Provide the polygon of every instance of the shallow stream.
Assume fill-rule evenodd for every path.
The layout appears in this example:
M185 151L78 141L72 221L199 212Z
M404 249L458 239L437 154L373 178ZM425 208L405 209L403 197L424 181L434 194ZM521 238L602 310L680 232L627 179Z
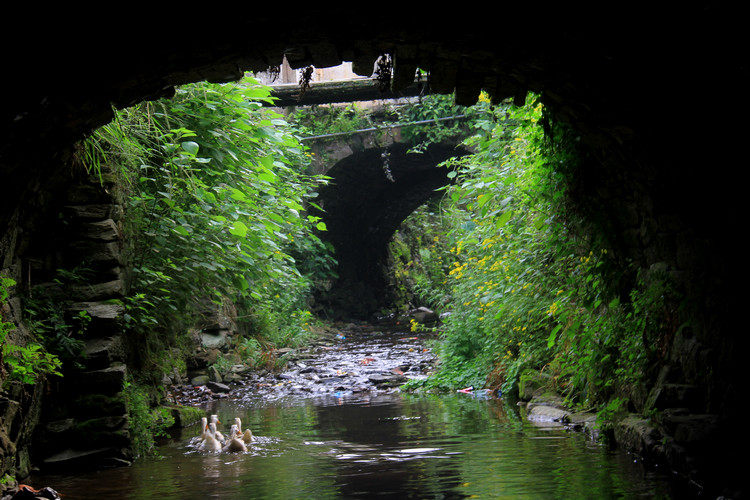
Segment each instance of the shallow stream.
M501 398L458 393L447 395L408 395L388 386L380 375L422 376L430 355L422 340L411 333L359 329L290 363L288 371L280 376L250 379L227 398L216 401L205 411L217 414L225 431L237 416L256 436L247 453L202 453L189 445L190 438L199 434L198 426L186 429L158 447L159 458L140 459L130 467L66 476L44 476L36 480L53 487L67 499L121 498L150 499L254 498L287 499L387 498L418 499L485 498L542 499L677 498L666 476L646 470L634 456L611 450L559 425L538 425L525 420L522 409Z

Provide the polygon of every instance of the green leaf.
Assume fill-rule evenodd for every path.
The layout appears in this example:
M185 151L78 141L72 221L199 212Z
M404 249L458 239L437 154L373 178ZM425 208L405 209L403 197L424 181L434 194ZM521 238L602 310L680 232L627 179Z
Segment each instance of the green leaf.
M248 231L248 227L244 223L240 221L236 221L233 226L229 231L231 234L240 238L246 238Z
M547 348L552 348L554 345L556 340L556 336L558 332L562 327L562 324L558 324L550 333L547 340Z
M198 143L197 143L193 141L186 141L181 143L181 146L185 151L194 156L196 156L200 148L199 147Z
M512 211L510 210L506 210L501 216L496 219L495 226L496 228L500 228L506 225L510 220L512 216Z

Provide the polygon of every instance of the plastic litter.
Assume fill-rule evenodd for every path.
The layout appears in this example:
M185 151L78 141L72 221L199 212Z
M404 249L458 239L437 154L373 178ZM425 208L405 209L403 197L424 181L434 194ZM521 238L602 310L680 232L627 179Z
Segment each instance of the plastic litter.
M484 399L489 398L492 394L492 389L479 389L475 390L473 386L456 391L459 393L470 394L474 397ZM498 395L500 395L500 391L498 391Z

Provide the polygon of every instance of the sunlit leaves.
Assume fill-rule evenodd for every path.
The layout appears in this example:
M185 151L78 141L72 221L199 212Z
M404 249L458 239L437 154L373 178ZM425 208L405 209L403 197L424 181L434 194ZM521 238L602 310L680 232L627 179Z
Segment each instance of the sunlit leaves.
M320 180L302 174L307 157L281 116L258 105L254 100L270 100L268 89L248 79L240 84L217 85L198 84L181 87L174 99L160 101L150 109L149 143L156 145L143 155L146 161L134 164L132 178L137 179L130 202L136 257L140 261L134 270L134 291L131 309L141 316L157 316L170 309L189 317L191 304L202 297L228 296L253 301L265 301L272 290L301 290L306 287L290 251L299 251L299 243L313 238L312 223L303 216L305 201ZM130 110L121 116L123 121L137 122L141 118Z
M231 234L240 238L244 238L247 236L248 230L247 226L241 221L235 221L233 225L229 230L230 234Z
M490 111L476 128L478 134L468 141L477 149L475 154L449 164L450 174L457 182L447 189L449 195L443 206L453 226L451 236L456 243L452 251L453 264L447 281L450 288L452 314L446 320L446 334L440 346L445 376L454 378L456 370L471 370L474 375L502 374L501 379L491 383L504 382L505 391L513 386L516 375L523 367L534 366L549 358L549 348L553 347L556 336L550 333L552 324L546 310L554 299L557 280L566 278L544 265L555 252L545 241L549 206L545 197L538 194L539 178L546 175L546 160L530 149L542 132L535 124L540 109L531 108L499 108L493 117Z

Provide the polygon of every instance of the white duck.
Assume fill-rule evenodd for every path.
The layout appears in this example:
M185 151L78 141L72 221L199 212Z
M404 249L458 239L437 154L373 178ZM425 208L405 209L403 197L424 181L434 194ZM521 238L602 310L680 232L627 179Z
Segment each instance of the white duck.
M217 415L211 415L210 418L210 422L214 424L214 430L216 439L218 439L221 443L225 443L225 438L223 434L217 430L218 426L221 422L219 420Z
M232 425L230 435L226 443L222 449L222 451L229 452L248 452L247 448L236 425Z
M205 438L205 436L207 429L208 419L205 417L201 417L201 432L200 436L195 436L190 439L190 445L196 446L200 445Z
M239 434L242 436L242 439L245 444L250 444L253 440L253 435L250 429L246 429L243 433L242 428L241 420L239 417L235 417L235 425Z
M199 446L199 449L203 451L220 451L222 448L222 444L216 437L217 432L215 422L208 423L208 429L205 434L205 438Z

